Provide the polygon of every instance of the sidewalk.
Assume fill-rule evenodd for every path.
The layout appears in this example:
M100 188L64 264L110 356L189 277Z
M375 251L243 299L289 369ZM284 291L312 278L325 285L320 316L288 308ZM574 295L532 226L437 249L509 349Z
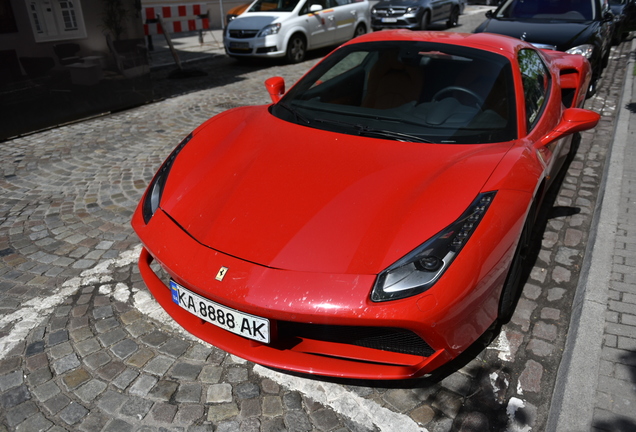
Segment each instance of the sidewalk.
M636 167L636 81L633 74L636 43L635 38L632 43L622 97L618 107L618 119L610 158L606 168L594 222L590 238L595 240L589 245L574 303L570 329L558 375L546 430L562 432L605 431L636 431Z
M184 67L187 63L198 61L220 55L225 55L223 44L223 30L219 29L202 31L202 39L198 31L179 33L171 35L173 45L181 62ZM149 50L150 64L152 69L168 66L176 66L175 60L164 35L152 35L153 50Z

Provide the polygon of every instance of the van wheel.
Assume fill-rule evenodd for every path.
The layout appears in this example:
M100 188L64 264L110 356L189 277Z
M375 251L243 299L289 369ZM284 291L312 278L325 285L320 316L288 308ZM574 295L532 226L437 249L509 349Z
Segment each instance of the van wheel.
M353 38L355 38L363 35L367 33L367 30L364 24L359 24L356 28L354 33Z
M288 43L286 54L286 58L289 63L298 63L303 61L305 57L306 51L306 46L305 39L301 35L295 34L290 39Z

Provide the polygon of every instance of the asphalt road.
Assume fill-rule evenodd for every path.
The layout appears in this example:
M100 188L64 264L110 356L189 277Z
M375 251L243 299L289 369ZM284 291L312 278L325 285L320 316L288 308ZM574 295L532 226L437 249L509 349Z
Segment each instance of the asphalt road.
M584 133L580 148L542 211L541 226L534 237L535 261L513 320L452 364L427 379L395 383L316 380L279 373L242 360L196 340L178 329L149 296L135 265L140 245L129 224L130 216L153 173L174 146L200 122L231 107L269 102L262 81L277 74L292 83L320 58L320 51L298 66L265 61L241 65L219 53L219 47L189 51L186 41L180 50L184 58L205 57L185 65L207 73L205 77L177 80L168 78L174 66L153 69L158 101L141 107L21 137L0 144L0 382L0 430L148 431L152 430L223 431L505 431L544 430L555 380L568 328L572 300L582 266L598 190L612 137L630 43L615 47L596 94L585 106L603 114L598 128ZM461 17L459 31L471 31L481 20L481 13ZM156 65L162 57L159 52L152 54Z

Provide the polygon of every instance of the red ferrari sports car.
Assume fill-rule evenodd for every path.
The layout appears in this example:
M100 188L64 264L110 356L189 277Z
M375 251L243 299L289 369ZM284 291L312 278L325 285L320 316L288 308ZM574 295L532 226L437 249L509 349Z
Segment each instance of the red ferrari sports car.
M480 337L498 319L505 322L511 315L521 286L520 275L530 232L541 199L570 152L573 134L596 126L600 115L581 108L592 72L585 57L540 50L523 41L499 35L398 31L367 34L337 48L286 92L282 77L265 81L273 104L232 109L208 120L183 140L160 167L134 214L132 224L144 245L139 262L144 281L161 306L190 333L228 352L268 367L309 374L365 379L401 379L420 376L453 359ZM150 264L158 261L164 271Z

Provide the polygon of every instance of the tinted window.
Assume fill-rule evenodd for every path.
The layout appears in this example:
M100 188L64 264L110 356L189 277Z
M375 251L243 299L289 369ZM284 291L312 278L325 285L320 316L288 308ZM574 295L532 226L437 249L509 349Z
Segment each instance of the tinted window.
M545 20L586 21L593 20L598 12L595 9L595 0L509 0L497 11L497 17L501 18Z
M297 4L298 4L299 0L259 0L251 6L248 12L289 12L293 11Z
M510 62L504 57L496 54L454 45L407 41L394 41L350 45L338 50L315 68L287 93L280 103L272 107L273 114L285 120L298 123L304 126L344 133L405 141L428 141L442 143L481 143L507 141L516 138L516 115Z
M526 112L526 116L528 131L532 129L537 122L544 108L548 94L551 82L549 73L540 56L535 50L525 49L519 52L518 60L523 82L524 93Z

